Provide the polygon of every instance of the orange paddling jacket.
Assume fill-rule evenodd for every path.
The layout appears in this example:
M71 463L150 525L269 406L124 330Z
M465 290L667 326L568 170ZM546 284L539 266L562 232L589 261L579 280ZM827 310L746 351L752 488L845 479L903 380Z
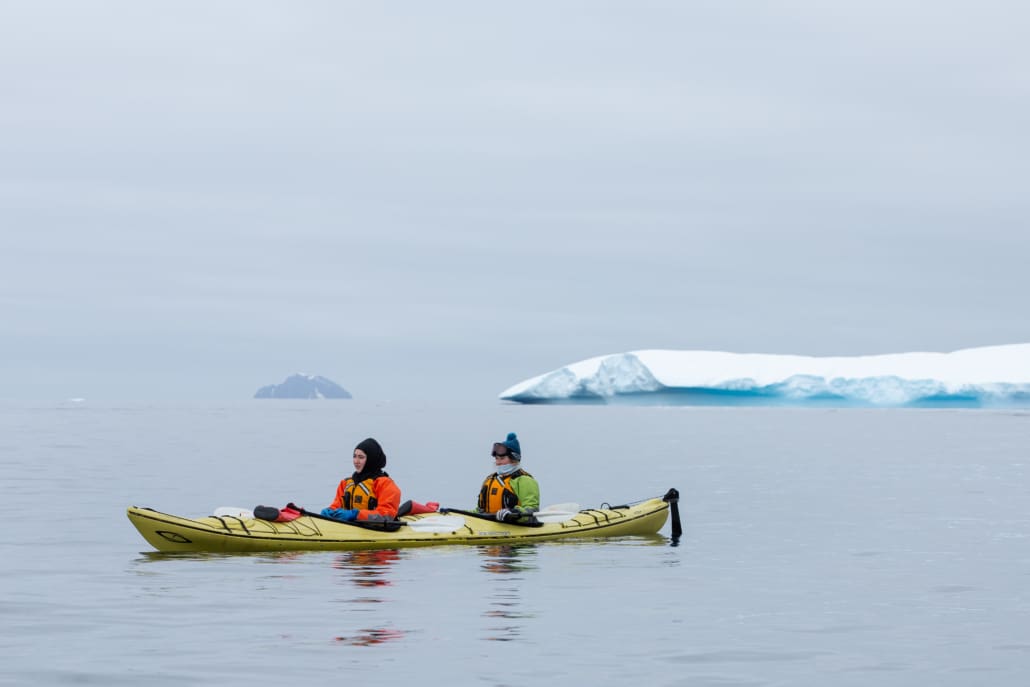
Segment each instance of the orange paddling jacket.
M394 481L385 474L375 478L370 478L356 483L350 478L343 479L338 486L335 499L329 507L335 509L358 509L357 520L382 519L392 520L396 517L401 498L401 491Z

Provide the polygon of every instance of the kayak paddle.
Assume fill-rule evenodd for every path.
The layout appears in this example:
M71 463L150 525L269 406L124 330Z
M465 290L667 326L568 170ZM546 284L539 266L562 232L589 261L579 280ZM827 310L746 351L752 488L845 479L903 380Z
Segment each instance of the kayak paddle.
M414 531L435 532L444 533L453 532L465 525L464 517L453 515L438 515L411 521L397 521L391 524L404 525ZM213 517L231 517L241 519L254 519L254 514L252 510L238 507L219 507L213 512ZM317 514L305 511L306 515L319 517L319 519L328 519ZM369 525L386 525L389 521L381 523L372 520ZM354 524L363 524L355 522Z

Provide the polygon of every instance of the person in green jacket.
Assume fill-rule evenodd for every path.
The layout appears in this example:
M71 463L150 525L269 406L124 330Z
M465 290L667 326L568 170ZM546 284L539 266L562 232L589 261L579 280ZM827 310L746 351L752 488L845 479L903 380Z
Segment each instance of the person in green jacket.
M510 432L504 441L494 443L492 453L494 459L496 470L485 478L478 498L477 511L482 513L495 514L497 520L512 522L538 511L540 506L539 484L532 476L521 468L521 448L516 433Z

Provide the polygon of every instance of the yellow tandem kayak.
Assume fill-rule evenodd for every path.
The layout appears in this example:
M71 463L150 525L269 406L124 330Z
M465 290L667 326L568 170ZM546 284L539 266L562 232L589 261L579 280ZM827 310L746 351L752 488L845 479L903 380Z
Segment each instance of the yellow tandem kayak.
M462 511L449 511L450 515L426 514L405 516L384 528L369 524L339 522L308 513L288 522L275 522L243 516L210 516L194 519L167 514L148 508L132 506L127 509L127 516L146 541L161 552L253 552L319 550L350 550L456 544L528 543L578 537L609 537L656 534L666 522L671 506L673 510L673 538L678 538L679 520L676 508L679 493L671 489L666 495L623 506L581 510L558 522L534 523L530 526L499 522L493 519Z

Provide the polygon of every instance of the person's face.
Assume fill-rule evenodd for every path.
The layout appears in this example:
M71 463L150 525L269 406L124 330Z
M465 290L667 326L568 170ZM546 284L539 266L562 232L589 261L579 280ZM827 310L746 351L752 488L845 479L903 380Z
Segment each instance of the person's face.
M493 448L492 455L494 458L496 466L508 465L514 462L507 448L503 445L495 444Z
M355 449L353 456L353 464L356 472L361 472L364 468L367 461L367 455L362 449Z

